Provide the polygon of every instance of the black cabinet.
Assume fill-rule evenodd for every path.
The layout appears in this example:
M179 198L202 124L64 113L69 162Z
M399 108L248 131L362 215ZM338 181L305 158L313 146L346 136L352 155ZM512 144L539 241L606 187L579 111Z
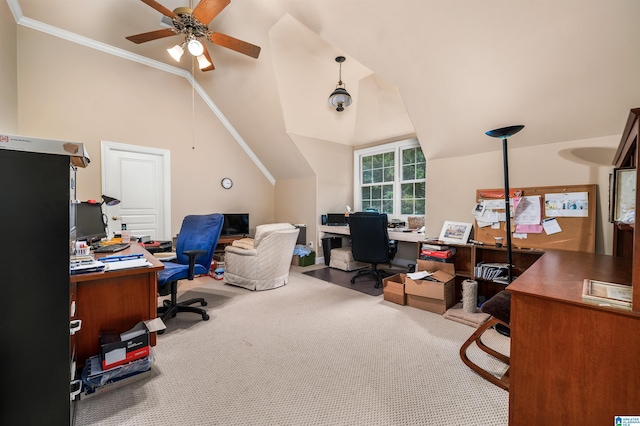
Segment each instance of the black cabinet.
M0 405L0 425L67 425L71 424L70 395L70 317L69 258L70 156L16 151L0 149L0 222L2 241L0 245L0 274L2 307L0 311L0 346L2 354L0 388L4 396Z

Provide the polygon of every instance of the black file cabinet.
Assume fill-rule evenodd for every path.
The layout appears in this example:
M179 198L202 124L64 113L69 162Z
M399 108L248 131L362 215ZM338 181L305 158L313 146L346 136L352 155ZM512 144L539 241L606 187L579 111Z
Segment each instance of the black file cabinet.
M0 407L0 425L69 425L73 422L70 392L70 369L72 345L70 338L69 233L70 223L70 161L69 156L7 150L0 148L0 199L2 203L0 210L0 222L2 241L0 247L2 294L3 303L0 312L0 347L2 351L0 389L4 397Z

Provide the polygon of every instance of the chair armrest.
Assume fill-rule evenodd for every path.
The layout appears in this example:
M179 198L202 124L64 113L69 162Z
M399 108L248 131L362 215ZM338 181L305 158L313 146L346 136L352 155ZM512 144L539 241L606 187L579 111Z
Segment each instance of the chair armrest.
M226 246L225 249L225 253L230 253L237 254L243 256L253 256L257 255L257 250L255 249L246 249L238 247L232 246Z
M188 280L192 280L194 279L195 261L196 256L202 254L206 254L206 250L185 250L181 253L189 257L189 265Z

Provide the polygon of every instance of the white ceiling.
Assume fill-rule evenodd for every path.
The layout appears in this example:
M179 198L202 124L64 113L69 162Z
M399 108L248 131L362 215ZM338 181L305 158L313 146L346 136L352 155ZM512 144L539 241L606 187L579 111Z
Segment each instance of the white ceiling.
M321 143L340 143L354 146L416 134L429 159L458 156L500 149L499 143L483 134L488 130L514 124L525 124L525 129L510 141L510 146L525 146L621 134L629 109L640 106L640 56L638 52L640 4L637 0L278 0L234 0L210 23L209 28L262 47L258 60L209 43L209 47L216 69L205 74L196 70L195 78L276 178L289 177L308 172L291 164L301 159L291 152L296 137L315 138ZM139 0L7 0L20 6L25 17L171 65L177 65L165 51L179 40L179 35L138 45L124 37L159 29L161 14ZM355 102L341 114L331 109L325 101L338 81L337 55L347 56L341 76ZM169 9L190 5L186 0L156 0ZM183 59L182 68L191 69L190 61Z

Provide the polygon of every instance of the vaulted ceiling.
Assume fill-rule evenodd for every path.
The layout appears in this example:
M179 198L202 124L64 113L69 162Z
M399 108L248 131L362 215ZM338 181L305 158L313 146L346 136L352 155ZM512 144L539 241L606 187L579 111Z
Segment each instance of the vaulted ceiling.
M429 159L467 155L501 148L484 131L517 123L527 126L517 139L518 147L620 134L629 109L640 106L640 56L638 52L640 4L637 0L480 0L234 0L208 25L212 29L262 47L258 60L212 44L208 45L216 70L207 72L195 70L194 77L276 179L306 173L303 167L296 169L298 158L291 148L297 137L356 146L416 135ZM159 29L161 14L139 0L7 0L28 19L189 71L192 65L186 53L179 65L165 51L180 40L179 35L136 45L124 37ZM326 100L338 81L337 55L346 56L341 75L355 102L341 114L330 108ZM169 9L189 5L189 0L156 0Z

